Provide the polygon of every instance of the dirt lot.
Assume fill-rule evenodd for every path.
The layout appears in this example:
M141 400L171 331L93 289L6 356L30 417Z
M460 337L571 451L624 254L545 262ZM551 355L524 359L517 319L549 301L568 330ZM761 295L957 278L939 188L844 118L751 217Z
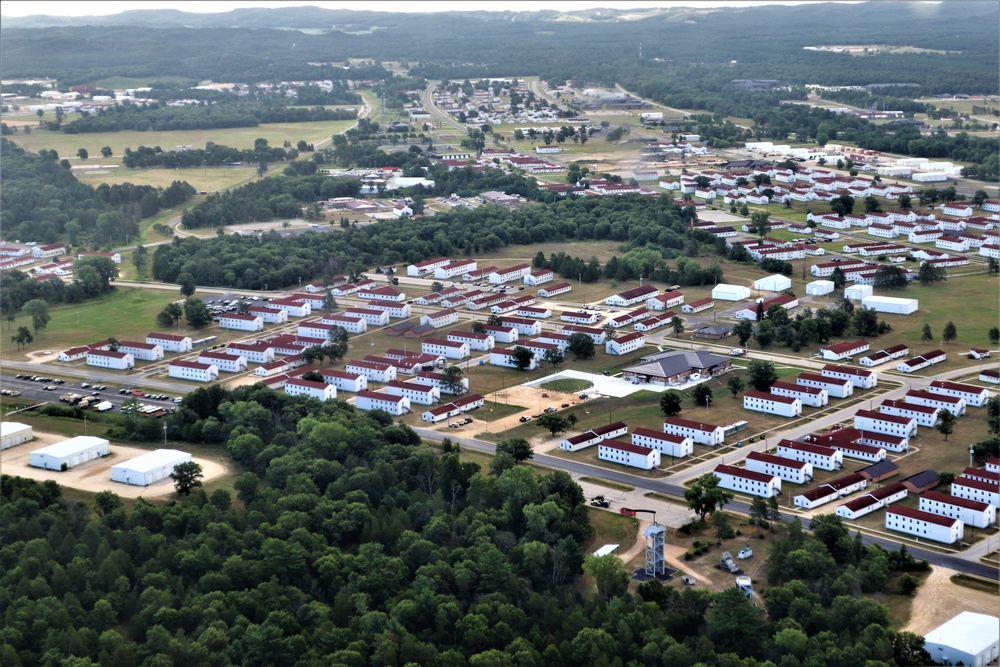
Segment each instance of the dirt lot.
M527 411L499 419L489 424L489 430L495 433L521 425L518 419L525 414L532 415L540 414L545 408L552 406L558 407L565 403L569 403L572 407L582 402L573 392L560 392L522 385L517 385L486 396L487 403L492 403L495 399L497 403L524 406ZM530 439L538 452L537 446L546 443L551 444L553 440L547 431L539 429L538 437ZM552 447L544 447L545 451ZM559 440L555 440L556 447Z
M33 441L0 452L0 468L4 474L20 476L40 481L53 480L64 486L88 492L112 491L124 498L148 498L164 496L174 492L173 481L168 478L146 487L135 486L111 481L111 467L147 453L151 450L111 443L109 456L86 463L64 472L53 471L30 467L30 451L67 439L63 435L40 432L35 429ZM192 459L202 466L204 483L228 473L228 468L220 462L197 457Z
M912 604L910 620L905 630L922 635L932 630L963 611L969 611L996 616L1000 603L998 596L954 584L949 578L957 573L953 570L935 566L926 580L918 589Z

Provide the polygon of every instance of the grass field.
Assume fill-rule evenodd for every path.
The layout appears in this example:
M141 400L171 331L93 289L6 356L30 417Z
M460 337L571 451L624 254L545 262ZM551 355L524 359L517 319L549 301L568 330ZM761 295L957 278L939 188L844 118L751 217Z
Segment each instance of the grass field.
M256 169L250 165L238 167L209 167L185 169L130 169L123 167L116 170L86 171L78 170L74 172L80 182L95 186L102 183L112 184L127 183L165 188L175 181L186 181L199 192L214 192L245 183L256 176ZM184 205L190 207L191 201Z
M149 290L134 288L118 288L115 292L104 297L77 304L65 304L52 307L49 311L51 319L47 327L39 332L26 352L45 350L61 350L114 336L120 340L135 340L144 341L147 334L160 328L155 323L155 315L172 301L180 297L179 293L161 290ZM2 358L23 359L26 351L18 351L14 345L3 345ZM199 338L205 330L187 329L182 320L181 333ZM29 318L21 314L15 321L14 326L30 324Z
M588 381L569 378L555 380L541 384L540 388L553 391L570 392L575 392L590 388L593 384Z
M594 532L592 539L584 546L583 553L591 553L606 544L619 544L618 553L625 553L634 546L637 536L636 523L634 518L598 509L588 508L588 517Z
M354 122L349 120L316 122L263 124L257 127L153 132L126 131L102 133L69 134L49 131L34 125L30 134L19 134L12 138L15 143L24 148L36 152L41 149L56 150L61 157L69 158L72 164L119 164L125 147L158 146L171 151L175 146L188 145L201 149L209 142L241 149L253 148L256 138L266 138L271 146L281 146L286 139L295 145L300 139L315 144L329 140L332 135L342 132ZM8 114L3 117L4 122L37 120L38 117ZM103 161L100 155L103 146L111 147L114 156L108 161ZM80 161L76 156L79 148L85 148L91 157L86 161Z
M634 487L628 485L593 477L584 476L579 479L581 481L602 486L619 491L630 492L634 490Z

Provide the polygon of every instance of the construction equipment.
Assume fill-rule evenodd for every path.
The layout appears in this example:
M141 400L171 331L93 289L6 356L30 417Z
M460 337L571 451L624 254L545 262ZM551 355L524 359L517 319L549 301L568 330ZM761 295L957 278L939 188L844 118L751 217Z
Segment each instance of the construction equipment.
M598 495L591 499L590 504L591 506L603 508L610 508L610 502L602 495Z
M735 562L730 552L724 552L721 556L720 568L728 571L732 573L738 573L740 569Z

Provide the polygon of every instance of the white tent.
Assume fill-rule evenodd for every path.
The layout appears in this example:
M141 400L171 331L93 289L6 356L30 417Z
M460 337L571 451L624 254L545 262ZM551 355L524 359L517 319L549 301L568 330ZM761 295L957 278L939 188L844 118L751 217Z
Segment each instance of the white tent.
M53 470L64 470L100 457L110 454L109 440L90 436L79 436L30 452L30 466Z
M717 300L734 301L738 301L750 298L751 292L750 288L744 286L727 284L717 284L712 292L712 298Z
M0 449L6 449L27 442L33 438L33 431L30 425L14 422L2 422L0 425Z
M169 449L158 449L130 460L119 465L112 467L112 481L141 486L146 486L168 477L173 471L176 465L193 460L191 454L177 450Z
M754 281L754 289L764 291L779 292L790 289L792 284L791 279L783 275L775 274Z
M832 293L835 288L834 282L826 280L819 280L811 282L806 285L806 295L826 295Z

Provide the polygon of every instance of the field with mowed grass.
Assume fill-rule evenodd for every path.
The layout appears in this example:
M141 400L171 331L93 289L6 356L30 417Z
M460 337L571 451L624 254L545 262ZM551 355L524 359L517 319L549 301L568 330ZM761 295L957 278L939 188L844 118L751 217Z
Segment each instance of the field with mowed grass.
M56 150L61 158L68 158L72 164L119 164L126 147L135 149L140 146L159 147L166 151L186 145L202 149L208 142L240 149L253 148L257 138L267 139L271 147L280 146L288 140L293 146L300 140L315 144L329 140L332 135L341 133L353 124L352 120L293 123L270 123L252 127L167 131L130 131L72 134L48 130L37 126L37 116L6 114L1 118L6 122L19 121L33 127L30 134L19 133L8 138L21 147L34 152L43 149ZM101 147L111 147L112 158L105 160L101 157ZM89 159L84 161L77 159L77 152L81 147L88 151Z
M78 303L53 306L49 310L51 320L45 329L40 330L26 350L18 351L13 344L3 345L2 357L8 359L24 359L26 354L43 350L59 351L104 339L113 336L119 340L131 340L144 341L147 334L154 331L164 330L156 324L155 317L167 304L182 297L179 293L170 291L119 287L112 293L103 297ZM180 334L201 337L216 326L203 329L188 329L182 320ZM14 322L14 327L26 325L30 327L30 318L22 314Z
M198 192L216 192L247 182L256 176L256 168L252 166L228 167L208 167L181 169L164 169L160 168L130 169L123 166L115 170L75 170L74 173L81 182L94 186L105 183L110 185L124 183L166 188L175 181L187 182ZM280 169L282 164L274 164L273 168ZM185 205L190 207L191 201Z

